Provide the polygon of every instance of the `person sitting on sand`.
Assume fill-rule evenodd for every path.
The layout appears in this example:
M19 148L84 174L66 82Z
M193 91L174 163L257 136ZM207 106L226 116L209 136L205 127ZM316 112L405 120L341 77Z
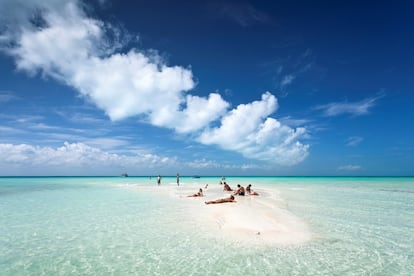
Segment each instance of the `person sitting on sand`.
M224 191L232 191L231 187L226 183L224 185Z
M233 195L229 195L231 196L228 198L219 199L210 201L206 201L205 204L216 204L223 203L232 202L236 202Z
M253 185L249 184L246 188L247 193L250 195L260 195L256 192L251 190L251 186Z
M200 188L198 193L186 196L189 197L202 197L203 195L203 190Z
M244 187L239 184L237 185L238 189L234 192L234 195L238 195L243 196L245 195L245 191Z

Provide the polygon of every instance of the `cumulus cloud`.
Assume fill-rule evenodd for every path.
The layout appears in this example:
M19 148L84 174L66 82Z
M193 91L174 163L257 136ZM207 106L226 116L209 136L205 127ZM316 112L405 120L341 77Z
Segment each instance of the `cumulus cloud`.
M187 162L179 161L176 157L162 156L154 154L144 150L133 150L127 153L112 153L101 149L95 146L91 146L84 143L73 143L65 142L61 147L36 146L25 144L0 144L0 175L9 175L13 174L26 175L48 174L52 171L59 174L65 174L70 175L76 173L77 170L85 174L95 174L116 175L126 170L131 173L141 174L167 167L191 171L195 169L218 169L222 168L240 170L248 170L258 167L246 165L233 165L221 164L217 161L204 159ZM7 166L7 171L1 170Z
M238 105L235 109L228 110L230 105L217 93L211 93L206 97L195 96L187 93L196 86L191 69L178 66L170 66L155 50L145 51L136 49L124 50L130 35L105 22L92 18L86 14L85 4L79 0L57 0L35 1L5 0L0 3L2 29L0 27L0 49L15 58L17 68L32 75L40 74L45 77L54 79L75 89L82 97L102 110L114 121L136 116L154 126L169 128L181 134L189 134L202 144L217 145L223 149L237 151L248 157L288 165L296 164L306 158L309 146L301 144L298 140L305 132L304 128L293 129L270 117L277 108L276 98L268 92L263 95L261 101ZM286 79L286 86L293 80ZM221 125L215 128L211 125Z
M138 153L132 156L115 154L103 151L98 148L89 146L82 143L71 143L65 142L63 146L57 148L49 147L43 147L24 144L17 145L11 144L0 144L0 153L1 159L0 163L15 164L24 167L40 166L45 168L65 166L66 167L80 167L93 168L98 166L108 168L113 166L120 167L132 167L141 165L145 165L146 167L157 166L161 164L173 164L177 161L173 158L163 157L147 153Z
M214 121L223 115L226 111L229 104L221 98L219 94L215 93L211 93L208 98L204 98L196 96L187 95L186 100L186 108L182 110L176 110L168 109L168 106L160 106L160 109L166 109L162 112L162 116L157 112L156 117L153 113L151 116L151 121L154 125L168 127L173 127L178 133L188 133L203 128L211 122Z
M146 55L135 50L124 53L104 54L109 51L106 45L105 26L102 22L88 18L72 3L67 3L62 8L67 14L63 17L53 11L44 12L44 19L47 23L47 27L39 29L24 29L16 42L17 46L8 51L16 58L17 68L32 73L40 71L45 75L57 79L74 88L100 108L104 110L112 120L118 120L141 114L151 114L153 118L162 117L165 111L174 110L184 101L182 92L194 87L191 70L176 66L168 66L154 53Z
M304 160L308 153L308 145L302 144L296 139L305 133L305 129L301 128L293 129L280 123L276 119L267 117L277 109L277 101L275 97L267 92L262 95L261 101L257 101L247 104L241 104L236 108L232 110L223 117L220 126L206 130L199 136L199 141L205 144L215 144L222 148L234 150L240 152L246 157L251 158L289 165L295 164Z
M14 46L2 48L16 58L16 64L18 69L34 74L39 71L45 76L54 78L74 88L98 107L106 112L112 120L120 120L131 116L142 115L152 124L157 126L174 128L179 132L188 132L196 130L217 119L225 112L228 105L218 93L212 93L206 98L188 95L185 97L184 92L195 87L191 70L178 66L168 66L155 51L140 51L133 49L125 53L115 53L122 43L121 35L114 36L119 40L112 39L109 44L108 31L114 32L112 26L86 16L76 0L62 3L62 7L57 11L54 4L59 1L44 2L40 7L42 23L41 27L29 24L30 18L25 21L20 19L22 28L17 30L18 35L14 32L4 32L4 37L8 37L8 41ZM27 9L37 10L29 5ZM186 105L185 109L179 108Z

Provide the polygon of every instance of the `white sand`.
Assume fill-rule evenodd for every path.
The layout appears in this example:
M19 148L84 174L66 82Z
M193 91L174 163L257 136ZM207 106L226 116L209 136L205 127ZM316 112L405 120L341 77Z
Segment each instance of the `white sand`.
M208 190L204 190L204 197L200 198L189 198L185 195L193 194L197 192L198 188L183 186L176 189L176 195L189 206L188 211L193 218L201 218L207 227L217 231L221 235L227 239L233 240L237 242L272 245L288 245L301 244L310 240L312 236L305 222L289 211L276 189L270 188L265 189L261 188L255 189L259 194L259 196L235 196L237 203L232 203L212 204L206 205L205 201L228 197L233 193L231 192L223 192L223 185L213 184L209 184Z

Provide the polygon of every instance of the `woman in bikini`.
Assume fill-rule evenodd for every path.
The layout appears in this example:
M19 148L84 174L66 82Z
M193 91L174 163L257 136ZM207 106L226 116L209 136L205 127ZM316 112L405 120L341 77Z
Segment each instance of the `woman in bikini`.
M186 196L189 197L202 197L203 195L203 190L200 188L198 193Z
M256 192L251 190L251 186L253 185L249 184L246 188L247 193L250 195L260 195Z
M231 196L228 198L219 199L210 201L206 201L205 204L216 204L223 203L232 202L236 202L233 195L229 195Z

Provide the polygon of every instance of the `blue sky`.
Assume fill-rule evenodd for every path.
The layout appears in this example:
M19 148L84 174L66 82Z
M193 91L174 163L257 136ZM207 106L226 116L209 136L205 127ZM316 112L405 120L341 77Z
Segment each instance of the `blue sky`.
M195 175L412 175L414 170L414 135L411 121L413 117L414 5L408 1L153 1L4 0L0 2L0 175L118 175L126 171L131 175Z

